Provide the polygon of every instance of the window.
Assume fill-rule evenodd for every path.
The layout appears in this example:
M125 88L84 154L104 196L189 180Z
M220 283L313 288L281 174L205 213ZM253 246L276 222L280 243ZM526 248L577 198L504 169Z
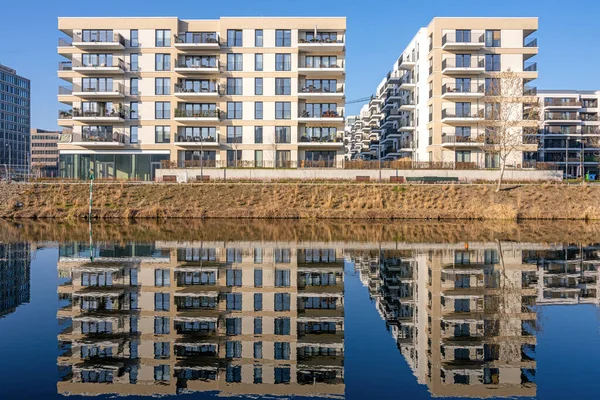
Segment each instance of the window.
M155 129L155 143L170 143L170 126L156 126Z
M337 103L327 103L323 104L317 103L310 103L305 105L305 110L303 113L303 117L316 118L321 118L324 116L328 116L333 117L339 115L337 111Z
M242 95L242 78L227 78L227 94L230 95Z
M289 78L276 78L275 81L275 94L278 95L291 95L291 79Z
M154 345L154 358L157 359L168 359L170 356L170 343L168 342L155 342Z
M305 68L328 68L337 66L337 56L306 56L305 61Z
M274 334L277 335L290 335L290 318L288 317L284 317L280 318L275 318L274 321Z
M471 103L469 102L456 102L455 105L455 111L456 117L470 117L471 115Z
M291 54L276 54L276 71L290 71L291 69Z
M458 67L467 67L465 68L471 67L471 55L469 54L456 54L455 57L455 62L456 60L455 66Z
M242 319L238 317L234 317L236 318L226 318L226 335L230 336L235 335L240 335L242 332Z
M242 71L243 67L243 59L242 54L236 54L231 53L227 54L227 71Z
M238 366L228 365L226 371L226 382L231 383L237 383L241 382L241 373L242 369L241 366Z
M228 126L227 129L227 143L242 143L242 127L238 126Z
M137 53L133 53L131 54L130 55L130 70L131 72L135 72L139 71L139 64L138 62L139 58L139 54Z
M467 126L458 126L456 127L455 128L455 136L457 137L457 141L459 142L463 142L468 141L471 135L471 127Z
M156 102L155 105L155 119L170 119L170 106L171 106L170 102Z
M275 118L278 119L291 119L291 102L276 102L275 105Z
M499 30L486 30L485 33L485 46L488 47L500 47L501 45L501 31Z
M287 126L278 126L276 127L275 128L275 142L278 143L291 143L291 127Z
M263 119L263 102L255 102L255 119L259 120Z
M168 365L157 365L159 366L154 366L154 380L157 381L164 382L168 382L170 379L170 366Z
M139 33L137 29L134 29L130 30L130 47L139 47Z
M337 80L333 79L334 80L324 79L307 79L302 87L302 91L308 93L335 93L337 90Z
M155 33L155 47L170 47L171 45L171 34L170 30L156 30Z
M130 78L130 95L137 95L139 94L138 85L138 79L140 78Z
M262 135L262 126L255 126L254 129L254 143L261 143L263 142ZM258 264L262 263L262 249L254 249L254 264ZM256 261L256 252L257 250L261 250L260 255L260 263Z
M155 70L158 71L170 71L171 67L171 58L170 54L155 54Z
M259 53L255 54L255 71L263 71L263 55L262 53Z
M227 30L227 46L230 47L240 47L243 45L242 34L242 30L233 30L229 29L231 30Z
M133 102L130 102L130 110L129 119L138 119L139 115L138 113L139 107L139 102L135 101L131 101Z
M241 102L227 102L227 119L242 119L242 107L243 103Z
M217 60L216 56L204 56L196 55L192 56L188 56L180 57L178 64L180 67L193 68L191 67L198 68L217 68Z
M254 256L254 264L262 264L263 262L263 249L261 248L256 248L253 250ZM262 143L262 127L257 127L254 129L259 128L261 128L261 139L259 143Z
M274 383L276 384L280 384L289 383L291 378L290 368L288 367L277 367L275 368L274 369Z
M241 358L242 352L242 343L239 341L227 341L226 344L226 358Z
M233 310L241 310L242 304L242 294L240 293L227 293L226 296L226 309L230 311Z
M263 283L263 270L259 268L255 269L254 270L254 286L257 287L262 287Z
M156 269L155 272L155 286L160 287L166 287L170 286L170 270L166 269Z
M263 78L255 78L255 95L263 95Z
M263 298L262 293L255 293L254 296L254 311L262 311L263 307Z
M263 166L263 150L256 150L255 149L254 154L255 167L260 168L264 167Z
M276 30L276 47L291 47L291 30Z
M254 344L253 355L255 359L262 359L263 355L262 350L262 342L255 342ZM256 377L256 372L255 374L255 379Z
M289 360L290 358L290 344L287 342L275 342L274 345L274 359L277 360Z
M229 287L241 287L242 285L242 270L230 269L229 268L226 272L226 285Z
M458 30L457 28L456 33L456 42L464 42L466 43L471 42L471 30Z
M501 71L501 59L499 54L486 54L485 57L485 70L488 71Z
M470 312L470 300L468 299L455 299L454 306L454 311L457 312Z
M155 78L155 94L158 95L169 95L171 94L170 87L170 78Z
M262 29L260 29L255 30L255 47L263 47L263 31Z
M170 297L169 293L155 293L155 311L169 311L170 307Z
M130 143L133 144L138 143L138 136L139 126L130 126Z
M90 54L86 53L82 55L82 64L85 66L103 67L108 66L114 66L113 61L113 54ZM120 58L119 61L123 61Z
M276 269L275 272L275 287L289 287L290 285L290 270L288 269Z
M157 334L169 334L170 332L170 322L168 317L155 317L154 320L154 333Z
M471 91L471 79L469 78L456 78L455 83L455 90L460 93L470 93Z
M262 319L261 317L258 317L254 318L254 334L262 334L263 330L262 329Z
M275 296L275 311L290 311L290 294L288 293L276 293Z

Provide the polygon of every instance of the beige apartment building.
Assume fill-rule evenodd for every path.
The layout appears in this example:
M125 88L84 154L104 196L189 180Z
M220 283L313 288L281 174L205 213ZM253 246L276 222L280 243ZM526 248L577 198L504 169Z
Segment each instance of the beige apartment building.
M85 178L92 170L97 177L153 180L155 169L162 165L222 167L229 166L288 167L334 166L343 159L344 98L345 88L345 18L296 17L284 18L250 17L226 17L215 20L181 20L176 17L144 18L59 18L58 27L65 37L59 40L58 53L66 59L58 65L58 76L67 83L59 88L58 100L66 106L58 114L58 125L72 128L74 133L62 136L59 146L61 176Z
M63 328L58 338L62 351L57 361L60 373L57 392L84 395L112 394L127 395L159 395L194 392L217 391L222 395L263 395L339 396L344 394L344 262L339 250L317 245L306 246L283 242L204 242L160 242L121 245L101 244L91 251L88 243L71 243L60 246L58 269L61 283L58 289L60 304L58 319Z
M31 130L31 163L32 173L39 177L54 177L58 176L58 162L59 158L58 153L58 143L61 132L57 131L50 131L33 128Z
M531 60L538 53L537 40L531 36L538 28L538 18L494 18L435 17L428 25L419 30L378 86L370 102L360 110L360 129L364 145L355 158L388 160L409 159L416 161L473 163L479 167L497 167L499 162L497 154L486 153L484 146L484 130L481 125L486 115L483 98L499 72L510 70L522 77L524 94L536 94L530 83L538 77L537 64ZM516 167L522 166L523 150L531 150L532 146L524 146L515 152L507 164ZM514 117L521 120L523 114Z

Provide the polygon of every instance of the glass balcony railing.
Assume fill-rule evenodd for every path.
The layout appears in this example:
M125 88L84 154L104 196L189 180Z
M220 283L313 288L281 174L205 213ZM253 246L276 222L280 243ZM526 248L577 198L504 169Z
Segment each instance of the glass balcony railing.
M304 83L299 86L299 93L313 93L317 94L322 93L322 94L335 93L344 93L344 84L330 85L317 85L319 86L312 85L308 85L308 86Z
M338 134L323 135L319 135L303 132L300 136L299 134L298 142L303 143L339 143L343 142L343 138L336 135Z
M125 119L125 112L113 109L89 110L80 110L75 107L72 111L72 116L77 118L78 117L97 117L118 118Z
M126 70L126 64L122 59L118 58L116 59L101 61L99 60L97 61L85 63L79 60L71 60L72 68L84 68L88 67L99 68L118 68L124 71Z
M478 34L470 33L472 34L465 33L457 35L455 31L451 33L447 33L443 35L442 40L442 45L449 44L484 44L484 34Z
M330 109L326 110L312 109L304 109L299 112L300 118L343 118L343 110L339 109L338 110Z
M174 42L177 44L219 44L219 35L215 32L188 32L178 36L174 36Z
M474 93L483 94L485 91L485 85L477 83L465 84L457 84L447 83L442 86L442 94L451 93L457 93L461 94Z
M537 38L527 38L524 40L524 44L523 47L538 47L537 42Z
M549 107L575 107L580 108L581 106L581 102L573 99L574 100L566 99L545 99L544 104L544 106Z
M471 58L469 59L446 59L442 61L442 70L449 68L484 68L484 58Z
M537 63L533 62L534 63L526 63L523 70L526 72L536 72L537 70Z
M220 84L213 82L211 82L207 85L194 85L196 84L186 85L185 83L181 84L175 84L175 93L179 93L202 94L209 94L213 93L217 94L222 94L220 90Z
M124 37L120 34L116 33L112 33L105 31L99 31L99 34L88 34L80 35L74 34L72 38L72 42L79 43L98 43L115 44L119 44L125 47L125 41Z
M218 138L218 134L210 135L211 134L205 135L186 135L185 133L181 133L177 135L177 136L175 141L183 143L218 143L219 139Z
M177 118L220 118L220 109L208 110L197 110L181 109L179 108L174 110L174 116Z
M465 109L447 108L443 108L442 111L442 119L447 118L484 118L484 109Z

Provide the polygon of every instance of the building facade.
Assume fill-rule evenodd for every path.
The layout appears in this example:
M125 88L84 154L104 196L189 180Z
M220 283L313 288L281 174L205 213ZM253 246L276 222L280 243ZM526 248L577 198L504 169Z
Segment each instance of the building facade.
M27 79L17 74L16 70L12 69L0 64L0 144L2 147L0 150L0 165L9 165L12 170L21 171L27 170L29 164L30 144L30 81Z
M58 143L61 132L57 131L50 131L33 128L31 130L31 158L30 156L32 172L35 176L42 177L54 177L58 176Z
M382 80L370 102L361 109L363 138L369 140L369 155L364 154L362 158L372 158L386 160L409 159L413 161L470 163L479 167L493 168L498 166L498 156L485 151L484 142L485 132L481 125L485 117L485 104L483 100L498 73L510 70L523 79L523 92L526 96L536 91L530 85L538 76L536 63L531 61L538 51L536 39L531 38L538 25L537 18L434 18L426 28L421 28L402 53L387 76ZM519 167L522 163L525 146L512 154L507 162L509 166Z
M589 172L598 179L600 158L600 126L599 113L600 91L539 90L538 95L540 104L542 123L540 130L533 133L532 141L538 144L538 152L527 154L526 159L533 164L542 163L554 164L564 171L567 177L578 177Z
M183 167L189 166L332 167L343 160L345 61L345 18L222 18L218 20L181 20L177 18L59 18L58 27L68 38L59 40L58 53L68 60L59 63L58 77L68 82L67 87L59 87L58 99L66 106L58 115L59 125L72 127L74 133L63 136L59 144L61 176L83 178L93 171L97 177L152 180L155 169L166 163Z
M31 258L30 245L27 243L0 243L0 318L1 318L15 311L19 305L29 303L30 299L30 278Z

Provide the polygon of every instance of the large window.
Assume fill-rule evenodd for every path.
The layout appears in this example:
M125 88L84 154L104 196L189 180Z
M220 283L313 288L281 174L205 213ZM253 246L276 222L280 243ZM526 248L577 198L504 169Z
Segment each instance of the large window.
M276 156L275 162L275 166L278 168L289 168L292 166L291 159L291 151L289 150L276 150L275 156Z
M263 31L262 29L260 29L255 30L255 47L263 47Z
M113 78L82 78L82 91L87 92L87 91L92 92L113 92Z
M155 47L170 47L171 45L171 31L169 30L156 30L155 33Z
M170 54L155 54L155 70L158 71L170 71L171 67L171 58Z
M278 143L291 143L291 127L287 126L276 126L275 129L275 142Z
M139 78L130 78L130 95L138 95L139 93ZM112 80L111 82L111 87L112 85Z
M485 33L485 46L488 47L501 47L501 31L499 30L486 30Z
M290 311L290 294L288 293L276 293L275 296L275 305L274 310L277 311Z
M171 103L169 102L156 102L155 105L155 119L170 119L171 111Z
M168 317L155 317L154 320L154 333L157 334L169 334L170 332L170 322Z
M263 71L263 55L262 53L259 53L255 54L255 71Z
M276 269L275 272L275 287L288 287L290 286L291 278L291 274L289 269Z
M276 71L290 71L291 69L291 54L276 54Z
M157 311L169 311L170 307L170 297L169 293L156 293L154 294L155 300L155 306L154 310Z
M290 344L287 342L275 342L274 345L274 359L277 360L289 360L290 358Z
M291 95L291 78L276 78L275 81L275 94L278 95Z
M155 78L155 94L158 95L170 95L171 93L170 86L171 88L171 83L170 78Z
M485 70L488 71L501 71L501 56L498 54L486 54L485 57Z
M276 30L276 47L291 47L291 30L287 29L289 30Z
M114 38L113 30L98 30L96 29L92 30L88 30L84 29L82 32L82 42L113 42Z
M242 308L242 294L240 293L226 293L226 309L230 311L233 310L241 310Z
M130 126L130 138L129 140L131 144L135 144L138 143L138 138L139 126Z
M155 129L155 143L170 143L170 126L156 126Z
M305 60L305 64L306 68L327 68L337 66L337 56L306 56Z
M255 119L258 120L262 120L263 118L263 102L255 102Z
M192 56L188 56L180 57L179 62L179 67L185 67L189 68L193 67L206 68L216 68L217 64L217 60L216 56L202 56L198 55Z
M239 335L242 333L242 319L239 317L236 317L232 318L226 318L226 335L228 336Z
M305 105L305 111L303 117L309 117L320 118L324 116L334 116L338 115L337 110L337 104L333 103L327 103L323 104L317 103L310 103Z
M226 358L241 358L242 356L242 343L239 341L227 341L226 344Z
M137 29L134 29L130 30L130 47L139 47L139 33Z
M257 143L263 143L263 127L261 126L256 126L254 130L254 142ZM255 257L255 263L257 263L256 260L256 255ZM262 256L261 259L262 261ZM256 250L255 253L256 254Z
M303 92L312 93L335 93L337 90L337 80L333 79L329 80L330 79L307 79L302 89Z
M170 270L166 269L156 269L155 272L155 286L160 287L166 287L170 286Z
M227 143L242 143L242 127L238 126L228 126L227 129Z
M243 103L241 102L227 102L227 119L242 119L242 109Z
M204 93L215 93L217 90L217 86L216 82L206 79L199 80L186 80L182 82L178 85L179 90L183 92Z
M243 31L241 30L233 30L229 29L231 30L227 30L227 46L230 47L241 47L243 44L243 38L242 40Z
M471 55L469 54L456 54L455 59L456 63L455 65L456 67L467 68L471 67Z
M308 32L306 32L306 41L309 42L331 42L335 43L338 42L338 34L335 32L317 32L316 34L312 31Z
M242 71L243 67L243 54L236 54L230 53L228 54L227 55L227 71Z
M113 66L113 54L92 54L86 53L82 55L82 62L83 66L104 67L108 66L111 67Z
M263 95L263 78L255 78L255 95Z
M279 317L274 319L274 334L277 335L290 335L290 318L288 317Z
M130 70L131 72L135 72L139 71L139 54L137 53L134 53L130 54Z
M456 151L456 162L471 162L471 152L469 151Z
M471 42L471 30L461 30L458 29L455 31L456 35L456 42L464 42L466 43Z
M337 132L337 128L333 127L305 127L305 133L302 135L300 140L304 142L333 142L336 138Z
M212 103L186 103L177 110L176 116L185 117L214 117L218 116L216 109L216 104Z
M263 294L261 293L255 293L254 296L254 311L262 311L263 307Z
M275 105L275 118L278 119L291 119L291 102L276 102Z
M230 95L242 95L242 88L243 86L242 82L242 78L227 78L227 94Z
M263 270L260 268L256 268L258 269L254 269L254 286L257 287L262 287L263 285Z

